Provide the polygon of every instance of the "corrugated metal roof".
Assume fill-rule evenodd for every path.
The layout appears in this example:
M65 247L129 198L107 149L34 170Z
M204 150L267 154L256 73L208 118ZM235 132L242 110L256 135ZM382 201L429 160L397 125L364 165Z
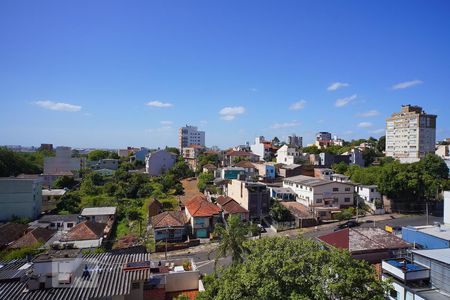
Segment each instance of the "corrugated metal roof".
M116 207L91 207L89 208L84 208L81 214L83 216L90 216L109 215L114 215L116 212Z
M145 253L131 254L118 254L105 253L101 254L91 254L83 256L83 261L79 269L75 275L72 286L68 288L55 288L43 289L32 291L27 291L25 283L17 280L10 282L0 282L0 300L42 300L49 299L56 300L89 299L125 295L130 293L131 285L131 281L139 281L147 279L150 274L149 269L144 269L129 271L123 271L123 265L128 262L133 262L146 261L150 260L150 254ZM0 270L0 279L4 268L8 266L4 271L8 272L13 271L24 265L24 261L13 265L4 265ZM81 276L85 263L90 268L90 280L85 280Z
M413 253L431 259L450 265L450 248L443 248L445 249L440 249L420 250L412 250Z

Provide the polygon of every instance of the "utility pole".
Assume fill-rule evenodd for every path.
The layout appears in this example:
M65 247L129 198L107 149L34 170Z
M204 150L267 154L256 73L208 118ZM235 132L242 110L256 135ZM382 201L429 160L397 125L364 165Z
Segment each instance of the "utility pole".
M426 208L426 224L429 225L429 217L428 206L428 202L425 202Z

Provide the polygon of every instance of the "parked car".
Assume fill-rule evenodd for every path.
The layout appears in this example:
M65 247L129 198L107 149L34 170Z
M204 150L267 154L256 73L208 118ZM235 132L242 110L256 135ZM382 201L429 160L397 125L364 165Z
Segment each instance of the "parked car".
M350 220L346 222L337 226L334 230L335 231L341 230L342 229L356 227L361 225L355 220Z

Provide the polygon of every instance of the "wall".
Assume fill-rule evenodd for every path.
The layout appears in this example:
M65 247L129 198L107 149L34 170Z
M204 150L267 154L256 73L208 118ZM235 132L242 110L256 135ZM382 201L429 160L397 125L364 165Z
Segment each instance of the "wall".
M14 216L30 218L34 220L38 217L41 211L42 203L42 186L40 180L26 179L5 178L0 180L0 220L7 220Z
M55 157L48 157L44 158L44 174L52 174L62 172L69 172L73 170L79 171L81 167L81 158L71 158L71 147L56 147L56 153Z
M146 171L149 175L154 176L158 176L169 169L175 164L176 156L169 152L162 150L151 153L146 159Z
M430 249L449 248L450 246L449 241L444 240L439 238L419 231L411 227L402 227L402 238L409 243L414 244L414 243L418 244L422 246L426 249Z
M445 224L450 224L450 191L445 191L444 194L444 216L443 220Z
M199 279L200 275L199 271L189 271L185 272L175 273L170 273L166 275L166 287L165 285L166 292L172 292L186 290L198 290L199 286Z

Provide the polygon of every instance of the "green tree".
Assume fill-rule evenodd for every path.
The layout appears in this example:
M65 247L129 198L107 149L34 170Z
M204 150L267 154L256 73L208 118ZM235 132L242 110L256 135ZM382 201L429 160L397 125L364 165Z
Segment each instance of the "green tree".
M167 147L167 145L165 149L168 153L169 152L176 154L178 157L180 154L180 152L178 148L172 147Z
M280 143L280 139L279 141L278 137L274 137L272 140L272 144L275 146L278 146Z
M38 174L42 173L43 165L43 155L39 161L38 159L38 154L34 153L33 154L23 153L18 153L10 150L4 147L0 147L0 177L16 176L22 173L29 174Z
M349 220L352 218L355 212L355 209L352 207L348 207L350 208L343 209L339 212L335 214L335 218L340 221Z
M90 152L89 152L87 156L88 160L93 161L97 161L102 159L106 159L110 158L119 159L119 157L117 153L115 152L104 150L94 150Z
M57 205L56 210L59 212L63 212L62 211L70 213L78 213L80 210L81 197L79 192L77 191L70 191L72 192L67 192L63 197L62 195L61 201L57 203Z
M201 173L198 177L198 181L197 185L200 192L204 192L205 190L208 186L214 179L214 175L210 173Z
M311 146L303 147L302 150L303 153L314 154L318 154L322 151L316 146L315 145Z
M370 148L363 149L362 156L364 160L365 166L369 166L374 162L377 155L374 149Z
M71 176L63 176L58 178L53 182L52 187L56 189L61 189L66 188L70 189L74 187L78 182Z
M276 221L279 222L284 222L292 220L292 218L291 214L288 209L284 206L278 201L277 200L273 200L269 213L272 218Z
M381 136L378 140L376 146L376 148L379 153L383 153L384 150L385 152L386 144L386 136Z
M365 261L353 259L348 251L333 249L326 249L319 242L304 238L290 239L286 237L274 237L245 241L246 256L242 263L236 264L226 268L218 274L206 277L204 281L206 291L199 294L197 299L274 299L311 299L315 300L338 299L385 299L385 294L389 289L389 284L378 279L373 268Z
M345 174L347 171L349 166L344 162L342 161L340 162L332 165L332 168L335 173L341 174Z
M246 223L241 222L239 215L229 215L226 226L219 224L215 225L214 235L220 238L219 246L216 253L216 262L221 257L225 257L231 255L232 260L232 264L235 265L242 262L243 258L243 255L245 251L244 242L246 240L249 230Z

